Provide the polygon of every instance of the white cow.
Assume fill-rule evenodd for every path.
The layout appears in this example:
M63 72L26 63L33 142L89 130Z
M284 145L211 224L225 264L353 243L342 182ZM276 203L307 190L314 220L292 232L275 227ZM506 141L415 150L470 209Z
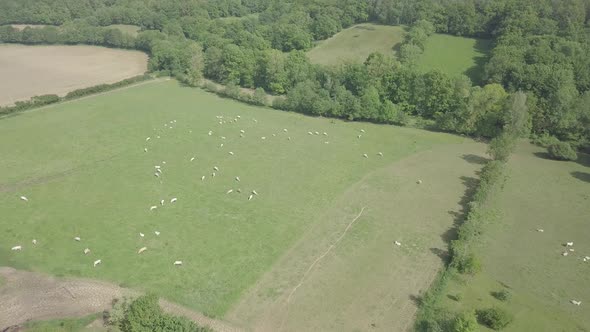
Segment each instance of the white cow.
M150 211L152 211L158 208L156 207L158 206L151 206L150 209Z
M16 246L15 246L10 249L13 251L18 251L22 250L22 246L20 245Z
M89 248L85 248L83 252L84 252L85 255L90 253L91 252Z
M28 198L25 196L20 196L20 199L24 201L28 202Z
M81 238L79 237L74 237L74 240L77 241L81 241Z
M95 267L100 264L102 263L101 259L97 259L99 260L94 261L94 267Z
M173 197L170 201L170 203L173 203L177 201L177 200L176 196L174 199Z
M138 254L140 254L146 250L147 250L147 247L143 247L138 250Z
M174 265L176 266L180 266L184 263L182 261L178 261L178 260L174 262Z

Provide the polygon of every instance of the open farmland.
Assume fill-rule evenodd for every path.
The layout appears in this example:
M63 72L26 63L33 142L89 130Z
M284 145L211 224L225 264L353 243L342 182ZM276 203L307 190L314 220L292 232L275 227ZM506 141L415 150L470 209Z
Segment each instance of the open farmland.
M141 52L122 50L91 46L35 46L13 45L0 45L0 106L12 104L17 101L26 100L36 95L51 94L64 95L73 90L105 83L112 83L144 73L147 69L147 55Z
M150 290L166 298L220 318L232 309L229 318L247 326L259 326L249 315L268 308L264 302L241 314L240 308L260 289L272 299L283 298L308 266L336 238L364 206L365 210L333 253L324 257L317 274L294 295L292 313L299 316L306 300L322 309L319 295L343 307L351 297L378 284L393 311L373 311L370 317L364 311L350 317L360 327L374 317L378 323L401 317L411 324L413 303L408 296L428 287L430 279L442 264L433 248L445 249L444 234L455 221L449 211L457 211L466 188L461 176L471 176L479 166L463 161L464 153L481 154L482 146L460 137L405 128L321 119L243 105L170 81L150 83L90 98L52 106L1 120L0 181L1 244L0 255L1 264L55 275L102 279L139 290ZM375 258L360 265L363 269L379 268L379 274L348 273L365 257ZM355 309L372 308L379 299L368 292ZM331 287L357 282L359 286L332 298ZM269 274L286 268L289 272L267 282ZM330 317L328 313L317 320L317 326L325 326ZM405 308L397 317L389 315L401 306ZM156 178L154 165L161 166L162 174ZM13 245L23 245L22 251L9 251ZM288 331L301 328L287 321ZM303 295L314 287L314 298ZM184 261L181 267L172 266L175 260ZM103 262L94 269L93 262L99 258ZM138 256L138 249L145 246L147 251ZM400 248L392 244L394 240L402 241ZM422 204L437 207L424 210ZM425 183L416 185L419 176ZM85 247L92 251L84 256ZM28 202L18 198L26 195Z
M482 261L483 271L472 277L459 277L452 279L445 292L442 305L453 312L499 306L514 314L515 320L503 331L587 331L590 327L590 288L582 286L590 282L590 261L584 261L584 256L590 256L590 229L587 224L590 213L590 156L581 154L578 162L564 162L545 159L546 154L542 148L522 143L508 163L508 179L503 190L490 204L494 213L490 224L485 227L477 252ZM508 301L502 302L493 297L493 292L499 292L504 290L513 295ZM571 300L582 301L580 306L572 305ZM568 242L575 243L569 249L564 245ZM481 326L484 331L489 330Z
M307 53L312 63L327 65L332 65L345 62L355 62L362 63L372 52L380 52L384 54L393 54L395 46L403 40L404 32L404 28L399 26L389 26L370 24L359 24L343 30L330 38L320 42Z
M424 53L419 57L418 62L419 67L425 70L437 69L452 76L457 75L465 75L471 78L474 83L479 83L482 79L484 66L488 59L489 52L493 43L489 40L461 37L442 34L434 34L426 40Z

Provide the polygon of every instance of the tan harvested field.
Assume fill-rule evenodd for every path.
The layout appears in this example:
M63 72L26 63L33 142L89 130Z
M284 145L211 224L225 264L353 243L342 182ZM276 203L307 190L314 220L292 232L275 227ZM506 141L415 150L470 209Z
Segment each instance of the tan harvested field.
M323 220L309 230L243 298L226 316L228 320L254 331L405 331L411 329L417 307L417 299L427 289L443 264L448 242L453 236L453 224L461 217L465 200L476 181L476 172L482 165L485 145L478 143L448 145L414 155L369 174L335 200L331 208L317 218ZM343 232L362 210L360 216L342 237ZM394 241L400 241L402 246L395 246ZM419 178L423 184L416 184Z
M93 46L36 46L14 45L0 45L0 106L9 105L17 101L26 100L36 95L51 94L64 95L73 90L105 83L112 83L144 73L147 69L147 54L137 51L118 50Z

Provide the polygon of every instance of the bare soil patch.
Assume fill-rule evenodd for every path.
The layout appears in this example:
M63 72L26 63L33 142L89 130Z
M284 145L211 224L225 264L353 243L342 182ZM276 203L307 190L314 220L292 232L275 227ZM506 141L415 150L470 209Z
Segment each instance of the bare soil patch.
M36 95L55 94L62 96L73 90L106 83L112 83L144 73L147 69L147 54L137 51L119 50L93 46L36 46L14 45L0 45L0 106L13 104L17 101L26 100Z
M13 326L17 331L19 325L31 320L44 320L75 317L81 317L111 308L112 300L124 296L137 296L139 292L117 286L109 283L85 279L66 279L33 272L21 271L7 267L0 267L0 276L5 280L0 287L0 331ZM168 313L184 316L202 325L208 325L216 331L228 332L241 330L223 322L215 320L181 306L165 300L160 300L160 306Z

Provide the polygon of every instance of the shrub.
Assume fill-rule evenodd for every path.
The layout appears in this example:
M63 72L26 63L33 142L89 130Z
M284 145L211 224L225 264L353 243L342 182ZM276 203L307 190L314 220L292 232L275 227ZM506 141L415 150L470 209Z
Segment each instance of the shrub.
M452 332L472 332L477 331L478 327L477 319L474 311L467 311L458 315L453 322L452 327Z
M458 271L463 274L469 274L473 275L481 271L481 264L479 260L475 255L474 253L470 253L461 259L458 260L456 264Z
M207 91L214 93L218 93L218 89L217 84L216 84L212 82L205 82L202 88Z
M500 308L494 307L492 308L484 309L476 311L477 317L479 322L484 325L492 329L496 330L500 330L504 328L508 325L513 321L513 317L510 313Z
M508 290L500 290L502 291L495 292L491 292L491 295L495 298L501 301L505 301L503 302L510 300L510 299L512 295Z
M572 148L570 144L566 142L558 142L553 144L548 147L548 152L551 158L558 160L577 160L577 155L576 151Z
M258 105L263 106L267 104L267 97L264 88L260 87L257 87L252 97L252 103Z
M516 143L515 138L511 135L505 133L498 136L491 140L489 144L487 153L495 160L507 161L514 148Z
M240 95L240 90L238 86L232 83L225 85L225 89L222 90L221 94L227 97L234 99L238 99Z
M544 133L540 135L536 135L531 138L531 142L536 145L547 148L547 147L551 145L560 142L558 141L560 140L553 136L546 133Z
M201 327L189 320L183 317L176 317L163 313L158 303L158 297L152 294L148 294L137 298L129 304L126 299L114 303L113 308L109 316L109 322L120 329L123 332L163 331L207 332L211 332L211 329L207 327Z

